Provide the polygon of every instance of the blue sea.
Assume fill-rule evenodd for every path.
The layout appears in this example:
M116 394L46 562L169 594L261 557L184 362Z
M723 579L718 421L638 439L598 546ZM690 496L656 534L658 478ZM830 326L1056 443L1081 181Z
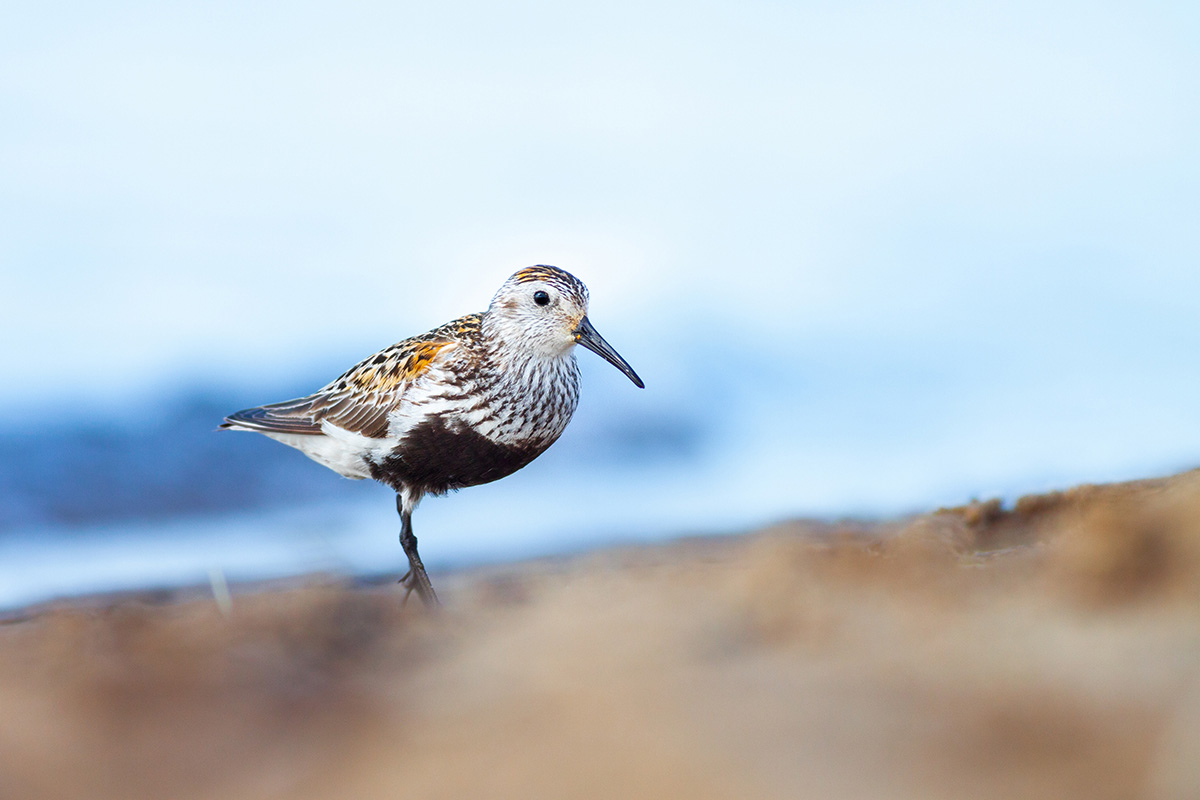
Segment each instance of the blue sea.
M637 365L648 386L641 392L610 366L581 350L585 386L580 410L563 438L528 468L504 480L424 501L413 518L426 564L435 571L614 544L739 531L794 517L879 518L991 497L1005 498L1082 482L1134 478L1189 467L1200 461L1200 434L1169 418L1138 413L1136 392L1092 408L1082 402L1069 414L1036 416L1035 409L1069 404L1075 384L1041 383L1036 405L1020 403L1032 383L956 386L912 367L889 372L860 353L786 363L780 353L727 351L712 341L695 351L644 353ZM372 575L404 572L393 494L373 481L348 481L285 446L251 433L215 430L225 412L302 393L302 378L284 384L180 389L134 407L106 408L12 426L0 436L0 608L76 594L203 583L217 576L232 583L315 572ZM732 380L712 367L735 362L755 380ZM329 376L313 374L307 387L323 384ZM1131 410L1124 419L1111 413L1113 405Z

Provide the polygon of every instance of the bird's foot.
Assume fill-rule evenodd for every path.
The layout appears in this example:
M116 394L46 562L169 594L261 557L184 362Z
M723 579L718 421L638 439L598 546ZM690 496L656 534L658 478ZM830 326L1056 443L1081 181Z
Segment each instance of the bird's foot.
M410 569L399 579L398 584L402 585L405 589L405 592L401 602L402 607L406 606L410 596L414 590L411 579L412 579L412 570Z
M409 597L415 592L426 607L435 607L441 605L434 591L427 575L423 569L415 571L411 567L398 582L405 587L405 593L402 602L402 606L407 604Z

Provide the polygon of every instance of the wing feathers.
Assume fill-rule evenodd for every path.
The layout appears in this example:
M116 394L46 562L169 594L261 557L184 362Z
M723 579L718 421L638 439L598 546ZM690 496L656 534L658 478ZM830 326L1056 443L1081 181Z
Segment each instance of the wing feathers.
M434 361L444 356L460 342L479 335L480 315L467 316L420 336L396 344L368 358L313 395L288 401L239 411L225 418L221 428L238 428L264 432L321 435L323 422L328 422L340 428L370 438L385 438L388 432L390 412L398 406L406 388L429 368Z
M228 416L220 426L222 428L232 428L236 427L260 431L316 435L322 433L320 421L312 416L314 396L290 401L242 410Z

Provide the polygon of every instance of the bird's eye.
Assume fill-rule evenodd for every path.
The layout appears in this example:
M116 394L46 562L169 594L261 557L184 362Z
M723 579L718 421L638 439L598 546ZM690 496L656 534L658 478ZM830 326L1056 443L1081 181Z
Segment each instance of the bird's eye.
M533 298L536 303L541 306L545 306L550 302L550 298L547 292L540 290L533 293Z

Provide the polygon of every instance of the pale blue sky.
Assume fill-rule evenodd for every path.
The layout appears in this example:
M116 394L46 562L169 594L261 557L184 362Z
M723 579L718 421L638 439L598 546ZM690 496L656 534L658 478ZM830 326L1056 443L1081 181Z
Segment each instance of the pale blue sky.
M1200 17L1189 3L477 3L33 3L9 10L0 34L0 330L0 406L11 411L139 401L184 380L261 381L336 364L484 305L510 271L533 262L558 263L590 283L596 324L662 397L685 402L713 388L712 425L769 452L775 426L795 452L826 460L845 452L846 503L922 501L931 496L1174 468L1200 452L1198 353L1200 349Z

